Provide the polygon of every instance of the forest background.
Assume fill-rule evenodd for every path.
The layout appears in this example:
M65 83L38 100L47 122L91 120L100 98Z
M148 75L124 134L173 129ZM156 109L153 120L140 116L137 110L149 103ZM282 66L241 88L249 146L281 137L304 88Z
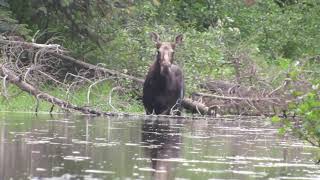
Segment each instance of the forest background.
M320 2L316 0L194 0L187 1L177 0L155 0L149 1L129 0L0 0L0 39L2 48L0 62L4 64L9 61L4 46L9 47L4 42L17 40L42 44L59 44L72 56L83 61L143 79L155 54L155 47L149 36L150 31L159 33L163 40L170 41L178 34L184 34L184 41L182 46L178 47L175 55L176 63L180 65L184 71L187 90L186 97L191 96L193 92L200 92L203 83L215 80L219 80L239 84L246 87L253 87L259 91L268 90L272 92L280 87L284 90L279 92L290 97L286 111L302 120L299 124L289 118L280 119L277 115L272 118L273 122L280 122L284 125L278 130L282 133L292 130L313 144L320 146L320 103L319 99L320 79ZM83 80L83 73L80 68L71 64L59 61L52 63L60 68L57 72L56 67L48 70L55 71L55 79L65 83L61 85L52 82L36 80L32 83L49 93L78 105L98 107L106 111L113 111L143 113L143 107L141 101L141 88L135 86L130 80L112 77L105 78L95 75L97 81ZM34 111L36 104L36 99L12 85L2 85L0 111ZM22 62L32 61L37 57L37 53L22 51L17 57ZM49 111L51 104L41 100L39 107L40 111ZM70 82L67 91L61 87ZM5 84L5 77L1 76ZM90 88L90 97L87 93ZM60 112L59 108L54 110Z

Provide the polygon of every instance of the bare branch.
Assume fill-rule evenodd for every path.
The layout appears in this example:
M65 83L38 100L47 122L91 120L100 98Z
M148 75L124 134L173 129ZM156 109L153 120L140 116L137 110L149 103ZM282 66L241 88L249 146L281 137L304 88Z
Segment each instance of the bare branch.
M221 96L212 94L204 93L193 93L200 96L209 97L211 97L221 99L230 100L251 101L261 101L272 100L279 101L279 98L259 98L243 97L237 97Z
M61 47L60 45L56 44L43 44L31 43L22 41L18 41L4 40L0 40L0 44L6 45L9 44L14 45L27 46L31 46L33 47L42 49L43 48L56 50L58 52L62 52Z
M103 78L105 79L101 79L91 84L88 89L87 96L87 103L90 104L90 98L91 88L99 83L100 83L104 81L112 79L110 78Z
M119 86L112 88L109 94L109 101L108 101L110 106L115 112L119 112L112 104L112 95L113 91L117 90L121 90L123 88Z

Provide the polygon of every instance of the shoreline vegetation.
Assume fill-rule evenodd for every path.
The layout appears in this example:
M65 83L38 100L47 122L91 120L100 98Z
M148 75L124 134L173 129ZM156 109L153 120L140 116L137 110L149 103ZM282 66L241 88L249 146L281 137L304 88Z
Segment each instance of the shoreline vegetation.
M314 145L320 146L320 48L319 44L320 38L318 23L320 19L320 3L316 0L294 1L288 0L260 1L256 0L244 1L200 1L196 3L181 1L172 1L165 3L161 1L111 1L107 3L92 1L87 5L86 1L66 0L55 2L11 0L4 0L0 5L0 76L1 84L0 111L24 111L71 112L78 111L83 113L101 115L105 113L145 113L141 101L143 80L149 65L152 63L156 50L149 37L149 33L155 31L163 37L162 41L169 41L178 34L183 34L185 38L182 46L177 48L175 54L175 61L184 71L186 86L186 94L183 105L187 114L214 116L218 115L263 116L271 117L273 122L282 124L278 131L283 134L291 130Z
M50 111L51 113L55 105L66 110L73 110L88 114L98 115L109 114L94 108L90 108L90 98L92 87L98 84L111 79L123 79L133 82L141 88L143 80L117 71L108 69L83 62L62 54L64 50L60 49L61 45L49 45L5 40L0 42L10 48L3 50L9 52L16 52L18 46L22 51L25 51L24 47L32 47L36 54L41 51L43 59L38 59L41 64L31 63L26 67L20 68L13 63L6 61L0 65L0 74L4 77L4 81L7 81L17 86L17 87L35 97L35 112L38 112L39 104L39 100L43 100L52 104ZM207 89L209 92L214 93L220 91L221 95L216 95L207 93L193 92L192 99L185 98L181 101L184 108L201 115L216 115L218 109L221 114L261 115L272 116L280 114L275 110L281 108L283 112L287 111L287 103L281 103L290 100L279 96L274 96L275 92L284 87L286 83L270 92L264 92L264 95L260 92L254 91L249 88L245 88L239 84L231 84L221 81L209 81L204 85L203 89ZM54 61L66 61L73 63L73 66L78 66L88 72L83 75L71 75L85 80L80 89L81 90L88 86L87 93L87 105L79 106L68 100L64 100L42 91L34 85L35 80L40 78L40 74L46 77L43 81L44 85L51 81L57 84L65 86L65 90L60 89L69 98L69 92L73 85L77 81L72 81L65 83L66 77L72 73L67 72L63 82L55 78L53 74L47 74L45 70L41 70L42 67L54 66L51 64L54 57ZM112 98L111 94L115 90L120 90L124 87L117 86L112 88L109 93L108 101L108 105L114 112L119 111L111 104ZM32 77L30 83L26 80L32 74L35 69L41 73ZM96 74L103 74L96 78L89 73ZM3 83L4 92L7 92L6 83ZM228 112L224 112L221 107L225 107ZM64 67L57 67L57 71ZM3 94L6 98L6 93ZM97 105L102 105L98 103Z

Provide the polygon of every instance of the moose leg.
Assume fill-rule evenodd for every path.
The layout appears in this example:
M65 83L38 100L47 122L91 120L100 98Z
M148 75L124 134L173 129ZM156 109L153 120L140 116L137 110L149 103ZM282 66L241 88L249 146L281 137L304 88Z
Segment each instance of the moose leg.
M170 115L170 108L169 108L166 106L160 103L158 103L157 105L156 103L154 110L155 110L155 114Z
M153 113L154 109L152 106L147 106L145 105L146 116L147 115L149 115Z

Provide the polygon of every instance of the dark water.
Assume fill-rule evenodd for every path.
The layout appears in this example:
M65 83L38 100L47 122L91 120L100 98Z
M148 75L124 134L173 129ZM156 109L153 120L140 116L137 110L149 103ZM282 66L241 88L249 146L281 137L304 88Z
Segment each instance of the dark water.
M181 180L194 179L320 179L320 166L314 163L319 150L304 143L291 136L279 137L277 131L267 120L256 118L220 118L208 120L184 120L128 119L57 115L53 117L46 115L16 114L0 113L0 180L19 179L50 179L54 180L63 179L173 179Z

